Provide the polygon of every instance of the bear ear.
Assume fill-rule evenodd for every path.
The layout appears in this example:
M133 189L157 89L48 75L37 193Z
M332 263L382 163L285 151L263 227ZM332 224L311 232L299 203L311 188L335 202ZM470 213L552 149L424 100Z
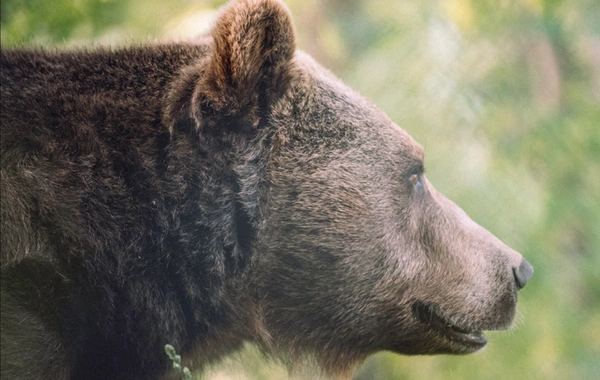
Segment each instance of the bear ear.
M229 5L222 12L212 30L213 44L211 54L204 72L200 77L193 99L194 117L200 127L213 123L217 127L244 128L257 126L270 104L283 94L289 83L290 75L290 62L295 51L295 34L290 14L286 6L277 0L240 0ZM217 120L210 122L211 117Z

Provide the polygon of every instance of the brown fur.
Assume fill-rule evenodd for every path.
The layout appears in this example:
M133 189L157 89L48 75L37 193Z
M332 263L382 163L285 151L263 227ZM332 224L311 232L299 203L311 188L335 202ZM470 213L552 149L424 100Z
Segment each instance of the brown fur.
M164 376L170 367L162 346L170 342L184 355L184 364L197 369L239 348L245 340L257 344L267 353L292 364L303 358L313 358L331 377L346 374L364 357L383 349L405 354L469 353L486 344L480 331L509 328L514 316L518 291L532 275L531 266L519 255L468 218L461 209L438 193L423 175L423 149L379 110L301 52L296 52L293 27L287 7L275 0L249 0L233 3L223 10L209 37L196 45L159 45L110 50L48 52L39 50L2 50L1 160L2 378L37 379L150 379Z

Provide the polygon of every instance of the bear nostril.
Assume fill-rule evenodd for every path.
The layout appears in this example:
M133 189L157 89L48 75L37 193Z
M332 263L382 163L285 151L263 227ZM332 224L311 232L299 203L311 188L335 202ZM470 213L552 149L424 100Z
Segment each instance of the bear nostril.
M515 280L519 289L523 288L533 275L533 268L531 264L527 260L523 258L519 267L517 268L513 268L513 272Z

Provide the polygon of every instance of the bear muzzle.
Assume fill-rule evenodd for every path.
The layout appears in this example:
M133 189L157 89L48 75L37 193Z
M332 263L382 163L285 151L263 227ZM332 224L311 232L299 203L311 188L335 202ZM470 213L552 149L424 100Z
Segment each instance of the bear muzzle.
M435 308L431 305L428 305L418 302L414 304L414 312L420 322L428 326L429 330L443 337L449 344L450 352L457 353L467 353L474 352L482 348L486 345L488 340L481 329L475 329L464 326L459 326L452 322Z

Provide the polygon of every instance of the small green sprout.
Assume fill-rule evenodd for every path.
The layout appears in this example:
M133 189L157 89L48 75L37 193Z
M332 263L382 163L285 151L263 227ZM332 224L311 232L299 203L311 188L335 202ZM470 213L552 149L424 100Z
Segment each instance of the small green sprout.
M166 344L164 349L168 357L172 360L174 369L177 373L181 374L184 380L192 380L192 376L190 370L186 367L182 368L181 363L181 356L177 354L175 349L171 344Z

